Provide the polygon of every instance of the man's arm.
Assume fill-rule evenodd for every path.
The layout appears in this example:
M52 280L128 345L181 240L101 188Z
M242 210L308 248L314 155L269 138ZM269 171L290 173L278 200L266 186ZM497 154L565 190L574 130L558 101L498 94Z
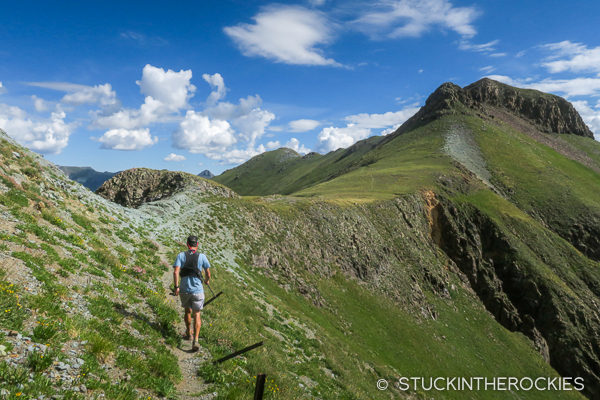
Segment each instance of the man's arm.
M179 294L179 275L180 267L176 266L174 266L173 274L174 290L174 294L177 295Z
M207 268L203 270L205 271L204 272L205 278L204 280L207 285L210 283L211 276L210 269L211 268Z

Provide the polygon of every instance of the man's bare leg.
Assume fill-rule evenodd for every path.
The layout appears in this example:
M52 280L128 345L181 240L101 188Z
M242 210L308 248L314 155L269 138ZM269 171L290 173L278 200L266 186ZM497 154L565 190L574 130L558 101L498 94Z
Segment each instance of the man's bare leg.
M192 309L190 308L185 308L185 313L184 320L186 327L186 336L187 338L191 337L191 331L192 313Z
M199 311L195 311L193 312L194 326L194 336L192 350L196 351L199 349L197 345L198 341L199 333L201 326L201 312Z

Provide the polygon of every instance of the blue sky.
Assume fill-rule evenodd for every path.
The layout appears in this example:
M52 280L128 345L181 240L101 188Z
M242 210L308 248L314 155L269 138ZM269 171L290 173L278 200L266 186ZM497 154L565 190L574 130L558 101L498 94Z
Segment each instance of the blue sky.
M134 167L180 170L197 173L207 168L217 174L263 151L285 146L303 153L309 151L328 152L373 135L388 134L414 113L432 91L447 80L463 86L487 76L521 87L530 87L564 96L574 104L600 140L600 37L597 25L600 3L588 1L574 2L411 0L357 1L309 0L283 3L237 1L117 2L13 2L3 4L4 21L0 34L0 127L15 139L59 165L90 166L98 170L116 171Z

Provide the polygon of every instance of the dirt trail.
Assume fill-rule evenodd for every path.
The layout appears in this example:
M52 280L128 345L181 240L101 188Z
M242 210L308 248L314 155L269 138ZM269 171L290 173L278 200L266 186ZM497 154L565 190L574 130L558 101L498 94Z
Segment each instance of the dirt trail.
M202 379L197 376L197 372L199 365L211 357L209 352L199 343L200 349L197 353L191 352L191 341L184 340L179 348L171 348L172 353L177 357L180 370L182 374L182 379L176 386L178 397L182 400L197 400L201 399L208 400L214 397L213 393L202 395L199 394L205 391L209 385L203 383ZM162 276L163 287L165 288L165 297L168 304L179 310L182 318L179 321L176 326L177 331L183 334L185 331L185 325L183 321L183 312L179 301L179 297L171 295L170 288L172 284L172 269L170 268ZM169 266L172 266L172 261L166 261L166 253L160 244L159 253L162 263Z

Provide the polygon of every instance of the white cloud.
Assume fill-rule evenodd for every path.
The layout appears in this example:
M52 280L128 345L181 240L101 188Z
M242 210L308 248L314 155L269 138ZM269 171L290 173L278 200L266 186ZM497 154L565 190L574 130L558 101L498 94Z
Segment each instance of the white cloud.
M29 117L26 112L18 107L0 104L0 127L8 134L23 145L35 151L42 153L47 153L58 154L66 147L73 128L72 124L65 123L66 114L62 111L52 112L50 118L35 120Z
M420 109L416 106L410 106L408 107L396 112L388 112L381 114L372 114L362 113L345 117L345 120L352 124L371 129L380 129L401 124L413 115Z
M140 87L141 94L147 95L139 109L121 108L111 113L97 112L92 126L96 128L111 129L138 130L156 122L172 122L181 118L178 114L181 110L189 107L188 101L193 95L196 89L191 83L192 70L183 70L176 72L155 67L148 64L142 70L142 79L136 82Z
M583 100L581 101L573 101L572 103L581 116L584 121L593 132L596 140L600 140L600 101L593 109L588 103L588 101Z
M166 70L148 64L143 67L141 80L136 82L140 87L141 93L158 101L167 109L174 112L187 107L189 98L191 98L196 90L195 86L191 84L192 70L180 70L178 73L170 69Z
M186 160L186 157L182 155L180 155L173 153L171 153L169 154L162 160L170 162L171 161L178 162Z
M203 74L202 77L211 87L212 91L208 97L207 102L209 105L213 105L223 98L224 98L227 90L222 76L218 73L211 75L207 74Z
M253 146L256 140L264 135L265 130L269 125L271 121L275 119L275 115L269 111L261 109L262 99L257 95L239 99L238 105L227 102L218 102L215 106L206 108L202 113L213 119L224 120L229 121L231 125L238 133L239 139L248 142Z
M489 66L482 67L478 70L487 74L492 72L495 71L496 68L494 66L488 65Z
M116 94L111 85L107 83L100 85L90 86L66 82L28 82L27 85L39 87L63 92L67 92L61 100L62 103L73 105L96 104L100 106L106 111L111 111L121 106L117 98Z
M388 1L381 1L375 6L376 10L368 12L353 22L358 29L374 38L386 37L390 38L411 37L419 37L436 26L454 31L466 39L473 36L477 33L472 23L479 14L474 7L454 7L448 0L392 0Z
M104 135L97 140L102 143L102 148L106 149L134 151L135 150L140 150L152 146L158 141L158 137L152 137L149 132L149 129L112 129L102 134Z
M553 79L547 78L540 81L533 81L532 79L516 80L504 75L490 75L486 77L514 86L528 88L559 94L568 98L578 96L600 95L600 78L588 78L582 77L570 79Z
M276 149L280 147L281 147L280 142L278 141L268 141L266 145L266 149L271 150Z
M31 98L33 100L34 104L34 108L35 108L37 112L41 112L46 111L49 109L49 102L45 101L45 100L40 98L35 95L32 95Z
M208 117L190 109L186 114L185 118L180 124L178 130L173 133L173 143L176 148L182 149L186 149L192 153L201 153L208 157L219 160L219 156L237 141L233 130L228 122L224 120L214 119L212 120Z
M317 46L326 44L331 41L333 32L332 28L333 24L323 13L298 6L287 6L279 5L266 7L263 11L254 16L254 24L242 24L224 28L225 33L234 41L244 55L264 57L282 63L300 65L320 65L341 66L334 59L326 58Z
M246 149L233 149L225 152L221 154L206 154L209 158L220 161L225 164L239 164L244 162L253 157L262 153L266 151L266 149L263 145L259 145L257 148L249 147Z
M545 67L552 73L557 73L566 71L575 72L592 72L600 75L600 46L594 48L590 48L580 43L575 43L568 41L547 44L542 47L554 53L548 57L549 61L542 64Z
M388 112L381 114L371 114L363 113L344 117L348 124L344 127L327 127L321 130L318 136L319 146L322 151L330 151L350 146L356 142L370 136L373 129L378 129L387 128L380 132L382 134L388 134L394 131L405 121L417 112L420 107L410 106L402 110L395 112Z
M0 80L0 94L4 93L6 90L6 88L4 87L2 82Z
M500 53L492 53L488 55L491 57L496 57L496 58L500 57L504 57L508 55L509 54L502 52L498 52Z
M370 135L371 131L369 128L360 127L355 124L349 124L345 127L341 128L331 126L322 129L318 136L320 146L323 151L331 151L351 146L353 144L358 141L366 138Z
M111 108L117 106L117 108L120 104L116 97L116 93L112 89L111 85L107 83L107 84L92 86L82 86L77 90L71 91L64 96L61 101L68 104L74 105L93 104L97 104L104 108Z
M320 122L315 120L307 119L298 119L300 120L296 120L289 122L289 126L291 131L294 132L306 132L314 129L321 124L320 123Z
M300 144L299 140L295 138L291 138L285 145L284 147L290 148L300 154L306 154L310 152L310 149Z
M496 50L495 46L499 43L499 40L494 40L486 43L478 44L474 44L467 40L461 40L459 43L459 50L478 52L485 53L490 53Z

